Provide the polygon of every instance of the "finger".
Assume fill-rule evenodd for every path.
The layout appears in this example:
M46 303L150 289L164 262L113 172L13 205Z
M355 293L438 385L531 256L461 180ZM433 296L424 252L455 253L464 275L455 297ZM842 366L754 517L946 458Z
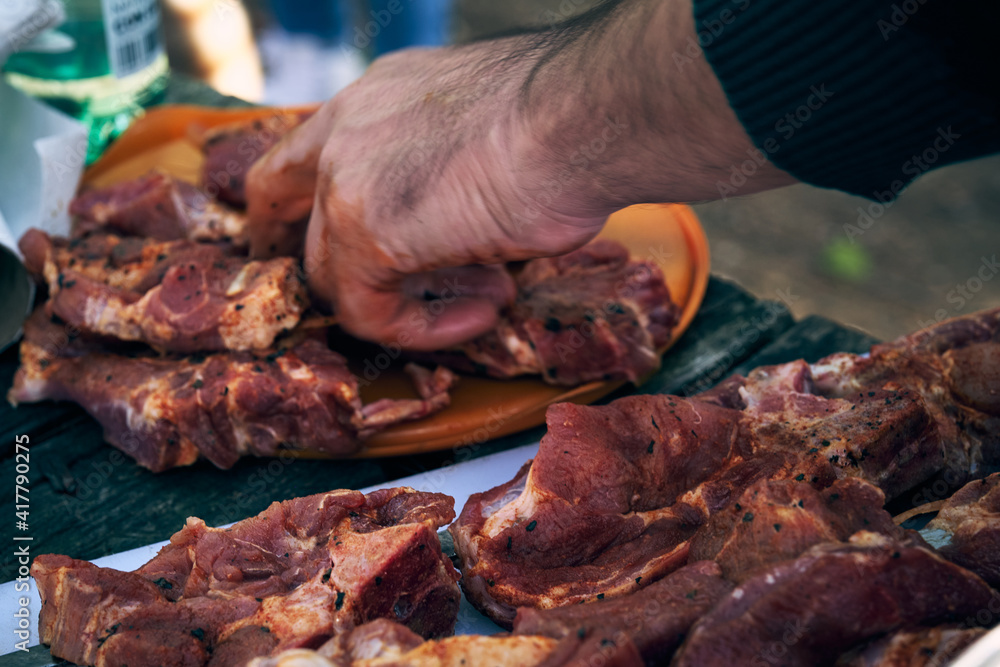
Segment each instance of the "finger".
M300 243L302 229L288 226L308 219L315 193L320 156L330 132L333 119L332 106L329 101L316 113L288 134L251 167L247 175L247 223L252 256L274 256L281 249L296 244L288 239L297 235Z
M434 307L442 301L423 302L406 301L403 308L407 318L405 325L399 329L395 337L402 347L418 351L435 351L449 348L479 337L496 328L499 322L500 316L496 304L487 299L462 298L443 306L439 313Z
M500 307L511 304L516 296L516 286L513 279L503 265L482 266L478 265L444 269L407 276L401 281L401 289L404 294L414 299L427 301L442 300L449 302L459 298L484 299Z
M352 263L350 254L335 253L336 259L322 250L327 247L322 235L310 227L311 236L306 248L306 270L313 295L332 304L342 329L360 338L416 350L429 351L447 348L482 335L497 326L500 309L513 300L516 290L513 278L500 266L482 266L443 270L415 276L404 276L364 261Z
M289 257L302 257L308 223L308 218L304 218L298 221L290 223L272 223L259 229L258 233L249 235L251 243L251 257L256 258Z
M496 303L488 298L463 297L452 300L440 299L429 301L408 297L397 291L360 290L355 288L337 305L338 321L343 328L356 337L386 344L398 344L401 348L422 351L435 351L449 348L486 334L497 326L500 316Z
M515 288L511 275L497 267L466 267L460 271L446 271L433 276L379 280L376 287L367 283L373 278L356 268L351 273L337 271L336 284L318 276L329 275L328 271L320 271L310 277L314 293L326 297L333 303L340 326L356 337L381 343L398 345L403 348L424 351L444 350L482 335L496 327L500 309L514 298ZM462 278L457 282L450 276L461 272Z

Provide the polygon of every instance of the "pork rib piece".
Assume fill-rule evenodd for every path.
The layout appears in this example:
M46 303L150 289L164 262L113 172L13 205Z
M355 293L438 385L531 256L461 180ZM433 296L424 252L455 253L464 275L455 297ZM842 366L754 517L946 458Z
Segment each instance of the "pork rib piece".
M627 379L634 382L659 367L661 352L678 320L679 310L672 302L661 270L652 262L631 261L627 249L612 240L598 240L566 255L529 261L515 278L519 295L493 332L450 351L428 356L435 361L464 372L484 373L501 378L538 374L549 384L574 385L594 380Z
M804 482L822 491L839 480L859 479L874 484L890 499L962 460L969 465L959 475L981 475L983 462L999 460L1000 431L980 427L994 419L991 405L977 398L1000 386L995 366L955 362L975 348L998 343L954 337L955 323L874 349L868 360L841 355L811 367L803 361L757 369L746 378L735 377L699 397L632 396L595 408L562 403L548 408L546 433L536 458L506 484L471 497L451 530L463 573L462 585L471 602L500 624L510 628L516 606L549 608L626 595L687 563L692 537L718 512L730 506L755 482L766 479ZM974 327L1000 335L996 311L969 316ZM835 379L834 367L845 373L869 373ZM940 338L948 341L948 352L930 343ZM798 547L777 550L789 556ZM731 565L737 571L746 567L735 560ZM819 541L824 529L809 538Z
M836 667L943 667L959 657L966 648L986 634L985 629L964 627L953 625L946 625L929 628L924 627L901 630L844 654L836 662Z
M295 327L309 302L296 260L288 257L256 262L232 254L226 246L200 244L188 241L158 242L145 239L125 239L112 235L98 235L72 241L50 237L36 228L23 235L20 245L30 271L48 284L50 297L46 309L83 332L144 343L160 350L178 352L265 349L272 345L276 336Z
M69 400L78 403L103 425L106 440L154 472L190 464L201 455L220 468L229 468L243 455L273 456L283 449L305 449L343 456L357 452L364 438L393 424L426 416L448 405L454 376L443 368L432 374L421 369L409 369L418 376L417 389L426 392L419 400L383 401L364 407L358 395L357 379L348 369L345 359L317 340L307 339L290 348L259 355L243 352L231 352L176 358L119 355L105 351L100 344L75 335L74 331L50 319L40 307L26 323L20 351L22 361L8 398L13 404L46 400Z
M376 491L366 496L356 491L336 491L273 504L259 515L226 529L209 528L193 517L152 560L134 572L120 572L63 556L37 556L31 570L43 602L39 623L40 640L51 647L52 654L78 664L114 667L134 665L241 667L254 658L294 648L318 646L343 629L379 618L392 618L428 639L452 633L460 598L456 580L459 576L442 552L435 530L454 518L453 501L447 496L401 488Z
M672 664L678 667L713 665L746 665L779 663L787 667L819 667L833 665L844 648L904 627L967 621L983 609L1000 608L999 595L975 575L944 560L927 549L872 533L860 532L847 544L828 543L814 547L797 559L775 565L743 583L697 623Z
M931 522L926 526L926 531L941 531L947 538L947 543L938 550L944 557L957 564L976 573L993 586L1000 587L1000 474L995 474L986 478L971 482L954 494Z
M223 125L206 131L197 139L204 157L200 186L210 195L223 202L240 207L246 206L245 181L249 168L286 134L310 116L313 111L297 112L275 111L271 116L250 121Z
M105 228L132 235L162 240L188 239L198 241L213 241L228 240L237 245L246 246L246 222L243 214L217 202L195 186L159 171L153 171L139 178L81 192L70 204L70 213L74 218L73 236L79 236Z

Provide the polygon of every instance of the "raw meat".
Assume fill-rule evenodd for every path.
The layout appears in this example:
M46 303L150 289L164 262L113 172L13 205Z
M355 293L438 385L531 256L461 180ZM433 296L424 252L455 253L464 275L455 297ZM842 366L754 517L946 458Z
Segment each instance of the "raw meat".
M50 297L44 308L83 332L128 341L143 342L159 350L185 353L224 350L268 349L277 336L294 328L309 303L297 260L288 257L256 262L231 254L226 247L182 241L163 243L105 235L70 241L54 239L34 228L23 235L20 246L33 273L48 284Z
M263 513L226 529L209 528L193 517L151 561L134 572L120 572L63 556L37 556L31 570L43 602L39 625L41 641L50 646L52 654L78 664L114 667L133 665L240 667L253 658L299 647L317 647L345 629L379 618L392 618L427 639L451 634L460 600L455 569L441 551L435 530L454 518L452 500L447 496L401 488L376 491L367 496L355 491L336 491L273 504Z
M626 379L634 382L658 368L661 354L680 315L672 301L661 270L652 262L631 261L627 249L614 241L598 240L563 256L529 261L515 277L518 290L516 302L505 313L496 330L453 350L419 356L459 370L502 378L538 374L549 384L574 385L596 380Z
M154 357L140 351L133 356L109 352L98 341L88 340L38 309L26 323L21 349L21 364L8 398L13 404L51 399L76 401L103 425L105 439L154 472L193 463L200 455L221 468L230 468L242 455L272 456L284 449L305 449L343 456L357 452L364 438L395 423L424 417L449 405L448 391L457 379L443 368L433 372L411 367L418 391L427 392L418 400L384 400L364 407L359 396L357 378L349 371L345 359L318 340L307 338L291 347L257 355L245 352L230 352L174 358Z
M757 369L746 378L734 377L701 397L631 396L604 406L553 405L547 413L548 429L536 458L506 484L471 497L451 530L461 563L464 590L473 604L500 624L510 628L517 607L551 608L629 594L688 563L691 538L704 529L703 547L716 527L704 528L714 514L733 506L748 487L764 479L803 482L819 490L855 479L876 485L889 499L947 469L963 478L982 474L984 463L999 462L1000 429L990 429L998 413L990 398L1000 380L992 355L993 337L1000 338L999 310L969 316L873 349L870 358L838 354L811 367L803 361ZM743 554L765 561L795 554L803 534L790 530L786 544ZM809 543L858 527L853 518L837 528L812 515ZM751 567L732 554L721 561L736 574Z
M246 207L245 180L250 167L285 135L311 115L313 111L293 112L277 111L270 116L251 121L224 125L211 129L198 138L204 158L202 169L201 186L209 195L234 206Z
M118 183L109 186L84 190L70 203L70 214L75 217L73 228L74 236L81 236L99 229L109 229L126 234L161 240L188 239L198 241L213 241L228 240L237 245L246 246L246 216L216 201L195 186L159 171L153 171L139 178Z
M926 527L927 531L941 531L946 542L939 550L942 555L953 562L979 575L992 586L1000 588L1000 473L969 483L950 498L932 521Z
M987 607L1000 610L1000 597L978 577L942 559L927 549L864 531L853 536L849 544L826 543L813 548L795 560L777 564L743 583L692 627L691 633L672 664L676 667L715 665L753 665L778 663L787 667L820 667L834 664L844 649L903 627L965 621Z

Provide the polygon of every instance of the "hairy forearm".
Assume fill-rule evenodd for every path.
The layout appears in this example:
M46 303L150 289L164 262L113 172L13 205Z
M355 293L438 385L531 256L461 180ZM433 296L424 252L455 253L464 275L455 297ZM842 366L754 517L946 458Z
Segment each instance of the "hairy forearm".
M690 0L622 0L601 5L596 12L534 37L537 60L525 78L519 99L520 128L515 149L519 162L539 171L539 189L555 192L553 177L562 188L554 207L565 213L584 215L609 212L633 203L718 199L720 182L729 186L733 169L748 160L764 161L729 106L719 82L697 46ZM770 163L757 164L745 182L740 179L737 192L747 194L793 183L794 179Z

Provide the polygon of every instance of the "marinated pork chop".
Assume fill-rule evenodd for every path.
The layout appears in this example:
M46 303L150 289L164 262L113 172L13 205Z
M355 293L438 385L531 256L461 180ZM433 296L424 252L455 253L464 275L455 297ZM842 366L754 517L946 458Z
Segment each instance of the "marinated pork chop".
M305 449L343 456L356 452L365 438L393 424L423 417L446 407L455 376L443 369L432 372L410 367L421 399L382 400L364 407L359 396L357 378L349 371L345 359L319 340L307 338L289 348L256 355L242 351L171 358L154 357L140 351L132 355L110 352L99 342L78 336L73 329L50 319L40 307L26 323L20 351L22 361L7 399L13 403L61 400L75 401L103 425L105 439L154 472L190 464L201 455L220 468L230 468L242 455L273 456L283 449Z
M248 667L529 667L546 663L556 649L558 641L543 637L531 637L459 636L427 641L398 624L383 620L376 620L342 635L317 650L291 650L275 656L254 660Z
M154 171L139 178L81 192L70 204L70 214L74 217L73 236L85 235L96 230L107 229L126 234L161 240L189 239L195 241L215 241L226 240L244 247L247 242L244 215L216 201L195 186L158 171Z
M519 608L513 624L513 632L518 635L535 635L552 637L562 640L576 636L582 642L592 639L610 639L622 647L631 643L647 664L656 664L674 653L684 640L693 624L733 590L733 584L723 578L717 564L707 561L690 564L627 596L585 604L543 610L526 608Z
M703 667L709 665L749 665L777 663L787 667L818 667L834 665L839 655L851 646L904 627L964 621L989 605L1000 605L999 595L977 576L950 563L925 548L864 531L853 536L848 544L827 543L814 547L795 560L774 565L749 578L696 624L672 664L676 667Z
M267 349L277 336L294 328L309 304L297 261L289 257L257 262L232 254L230 247L183 241L160 243L146 239L122 238L112 235L96 235L73 241L52 238L40 230L29 230L21 239L20 246L30 270L50 287L45 309L83 332L133 342L143 342L161 351L184 352Z
M689 559L716 561L726 579L741 584L749 574L763 566L795 558L811 547L821 543L846 541L856 532L864 530L903 539L907 532L896 526L890 514L882 508L886 498L878 488L860 479L850 478L837 481L820 491L809 483L790 480L761 480L750 486L733 504L713 514L691 540Z
M364 495L355 491L336 491L273 504L265 512L225 529L209 528L193 517L151 561L134 572L120 572L63 556L45 555L36 558L31 570L43 602L39 625L40 639L50 646L52 654L78 664L114 667L134 665L241 667L254 658L298 647L318 647L342 631L378 618L391 618L427 639L451 634L460 601L456 571L442 551L435 531L455 517L450 497L397 487Z
M983 479L970 482L951 497L933 520L926 527L926 531L941 531L946 538L946 544L940 548L940 553L949 560L977 574L994 587L1000 587L1000 474L995 474Z
M285 135L309 117L313 112L292 112L276 111L267 117L218 126L207 131L197 139L204 157L201 180L201 186L207 193L223 202L242 208L246 205L245 185L247 173L252 165L258 160Z
M374 667L378 665L411 666L483 666L542 667L581 666L594 664L636 667L646 664L660 664L674 652L696 620L732 590L733 586L721 578L718 567L708 561L688 566L631 596L601 603L550 610L519 609L513 636L460 636L429 643L393 622L378 620L337 636L316 651L293 651L253 663L255 667Z

